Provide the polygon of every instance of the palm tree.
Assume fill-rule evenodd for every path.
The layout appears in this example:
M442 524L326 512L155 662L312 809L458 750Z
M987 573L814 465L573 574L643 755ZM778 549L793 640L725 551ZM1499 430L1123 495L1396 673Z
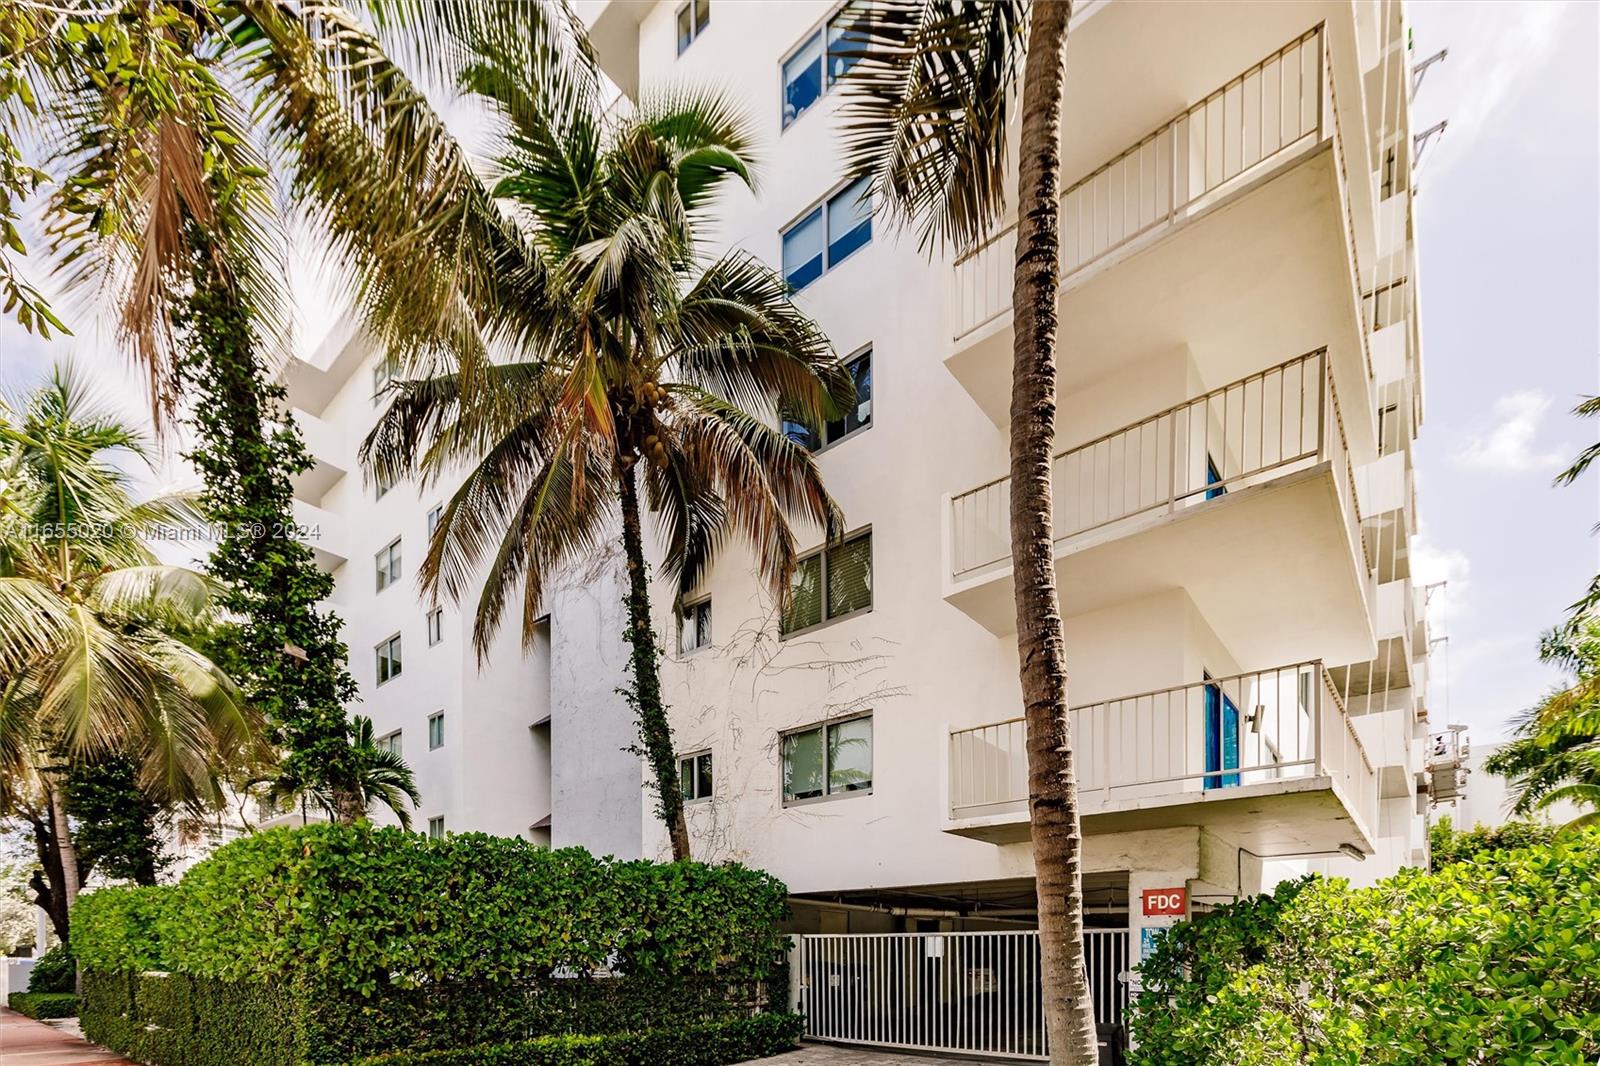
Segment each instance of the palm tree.
M1021 80L1010 448L1010 523L1022 695L1026 722L1032 847L1035 863L1047 1027L1055 1063L1090 1064L1096 1060L1095 1028L1083 946L1081 847L1063 629L1055 576L1051 473L1057 405L1056 349L1060 252L1061 124L1071 0L991 0L975 7L960 0L860 0L850 14L853 67L846 79L845 138L850 170L874 177L874 192L918 228L924 247L947 242L964 251L984 240L1005 211L1008 131Z
M644 99L631 114L607 114L596 70L574 35L564 65L493 26L473 26L465 39L474 60L459 72L463 88L489 105L506 127L494 186L460 194L463 201L502 199L512 207L491 242L497 274L491 286L452 291L454 333L442 334L433 309L409 299L387 301L380 317L397 343L416 351L415 338L433 338L362 449L373 476L437 479L469 471L445 507L420 573L424 593L462 599L485 563L488 575L475 607L474 641L482 658L513 596L520 599L523 637L531 641L549 582L563 566L599 551L619 522L628 580L626 640L631 644L629 697L676 859L690 855L674 749L661 694L642 512L655 512L664 571L682 595L692 591L730 536L749 542L776 600L785 601L797 551L791 520L812 523L833 539L843 524L809 453L778 430L780 416L819 425L850 402L854 385L820 330L793 305L782 277L742 252L705 262L696 241L716 192L727 182L751 183L751 143L736 108L714 91L674 91ZM457 261L413 240L419 276L443 273ZM358 217L367 202L359 189L329 226Z
M17 405L0 404L0 679L0 803L8 804L17 792L38 789L46 797L61 858L62 896L68 910L79 890L77 861L61 786L65 765L117 753L137 761L140 789L161 801L201 805L219 802L218 775L230 762L253 749L257 722L228 677L194 646L212 619L215 585L201 573L159 563L142 538L157 529L191 521L193 513L185 499L170 497L135 503L129 496L125 475L105 457L112 449L145 458L145 444L135 432L104 413L68 367L57 366L49 383Z
M1554 483L1559 486L1571 485L1580 478L1595 461L1600 459L1600 441L1584 448L1570 466L1557 475ZM1581 600L1572 605L1569 629L1574 629L1580 624L1582 619L1600 609L1600 575L1595 575ZM1587 397L1575 406L1572 413L1580 417L1600 417L1600 395ZM1592 532L1600 532L1599 523Z
M1514 737L1487 759L1485 768L1510 780L1514 814L1525 816L1566 802L1590 809L1568 824L1576 828L1600 822L1600 617L1590 614L1579 617L1574 625L1561 627L1546 634L1541 641L1540 660L1566 670L1572 678L1571 683L1550 693L1517 720Z
M363 813L380 803L390 809L404 829L412 828L411 809L422 802L413 773L400 754L374 740L374 724L369 717L358 715L352 718L351 745L355 752L358 772L356 790ZM285 809L295 804L312 803L335 819L340 815L344 798L322 783L301 781L294 773L283 773L273 780L269 798L275 809Z

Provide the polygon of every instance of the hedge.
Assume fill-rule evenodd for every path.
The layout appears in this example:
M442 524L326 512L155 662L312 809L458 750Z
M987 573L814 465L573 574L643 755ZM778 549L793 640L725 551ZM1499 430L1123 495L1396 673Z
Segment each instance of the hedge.
M36 1020L57 1019L74 1017L78 1015L78 997L72 993L46 992L30 992L13 992L8 999L8 1005L14 1010Z
M391 828L320 826L269 831L230 844L190 870L175 887L100 890L85 896L74 910L74 947L83 969L83 1026L90 1037L136 1059L175 1066L249 1062L269 1066L343 1062L380 1053L516 1043L551 1034L603 1034L692 1027L750 1017L782 999L783 939L776 926L787 905L784 885L764 874L735 865L659 864L598 859L580 849L544 850L520 840L468 834L437 841Z
M641 1033L548 1036L531 1040L451 1050L396 1053L364 1059L358 1066L716 1066L772 1056L791 1050L798 1042L804 1030L804 1018L798 1014L782 1013Z
M1133 1062L1142 1066L1255 1066L1289 1061L1324 1066L1496 1063L1500 1066L1588 1066L1600 1056L1600 840L1599 829L1539 847L1481 854L1433 873L1409 869L1368 889L1353 890L1342 880L1308 879L1280 886L1275 894L1248 899L1172 928L1141 968L1142 991L1132 1014Z
M73 993L76 988L76 962L69 948L63 944L56 944L36 959L30 972L27 991L38 993Z

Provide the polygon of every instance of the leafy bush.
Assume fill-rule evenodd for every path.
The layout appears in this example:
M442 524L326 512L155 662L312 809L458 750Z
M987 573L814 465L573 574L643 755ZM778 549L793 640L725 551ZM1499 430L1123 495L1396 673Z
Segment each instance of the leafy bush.
M32 993L73 993L76 988L76 971L77 963L70 948L64 944L57 944L36 959L30 974L27 992Z
M1530 821L1514 821L1492 828L1479 825L1470 830L1456 830L1447 815L1430 827L1429 836L1432 868L1437 871L1455 862L1466 861L1486 852L1506 851L1551 844L1558 827Z
M393 1054L366 1059L358 1066L717 1066L776 1055L794 1048L804 1030L804 1018L794 1014L768 1014L699 1025L683 1029L660 1029L647 1032L606 1035L556 1035L529 1040L451 1050Z
M84 1029L130 1057L161 1063L337 1063L385 1051L438 1049L513 1042L548 1034L599 1034L692 1026L749 1016L769 1007L777 994L785 943L776 926L786 907L785 886L763 873L735 867L600 860L580 849L543 850L521 840L467 834L437 841L391 828L320 826L269 831L231 843L189 871L179 885L148 889L103 889L84 897L74 912L74 941L85 971ZM286 1028L295 1034L284 1059L271 1046ZM175 1038L185 1051L154 1046Z
M78 997L72 993L42 992L13 992L9 997L8 1003L11 1009L37 1020L68 1018L78 1016Z
M1210 1063L1220 1066L1264 1066L1284 1062L1335 1064L1494 1063L1508 1066L1592 1063L1600 1052L1600 841L1600 831L1522 850L1482 853L1432 874L1410 869L1369 889L1351 890L1343 880L1310 879L1281 886L1273 896L1245 900L1173 928L1141 968L1143 990L1134 1008L1132 1062L1146 1066Z

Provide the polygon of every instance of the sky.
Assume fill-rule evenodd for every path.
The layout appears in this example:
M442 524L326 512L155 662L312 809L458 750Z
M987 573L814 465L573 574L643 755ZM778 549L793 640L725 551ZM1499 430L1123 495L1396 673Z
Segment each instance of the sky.
M1421 535L1414 547L1414 577L1419 583L1446 582L1432 594L1429 614L1436 646L1430 702L1434 723L1464 722L1480 744L1503 735L1507 720L1560 679L1537 659L1538 634L1558 622L1600 567L1600 540L1589 532L1600 519L1600 469L1571 488L1552 488L1551 477L1600 432L1600 420L1586 424L1567 413L1583 396L1600 392L1600 4L1431 1L1411 3L1415 61L1448 47L1449 57L1429 70L1412 105L1416 131L1447 119L1448 129L1428 145L1415 178L1426 415L1416 453ZM54 359L70 354L91 374L111 403L132 418L148 419L143 387L104 327L77 315L77 337L44 343L0 317L0 388L11 395L38 382ZM305 270L297 279L304 350L310 350L331 321L326 278ZM152 490L193 480L170 446L157 472L140 480Z

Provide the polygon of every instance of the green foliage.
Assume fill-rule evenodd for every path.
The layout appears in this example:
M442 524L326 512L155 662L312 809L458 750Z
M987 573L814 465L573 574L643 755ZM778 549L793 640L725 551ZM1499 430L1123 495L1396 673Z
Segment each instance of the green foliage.
M216 653L272 728L272 741L283 750L283 775L314 795L352 796L359 773L344 708L356 695L356 686L346 667L347 649L339 637L340 620L321 604L333 591L333 578L319 566L294 525L291 479L313 463L285 406L286 390L270 380L257 352L249 305L217 274L204 241L192 226L189 235L197 243L191 290L176 319L181 343L181 376L194 395L192 423L198 443L188 456L203 478L200 513L221 535L207 564L211 575L227 584L222 606L239 621L217 642ZM285 654L290 645L303 650L304 658Z
M138 1061L163 1066L296 1066L310 1060L304 1031L298 1023L305 1013L305 998L294 986L279 982L226 983L158 973L107 974L85 970L80 1021L88 1038Z
M1351 890L1343 880L1310 879L1281 886L1273 896L1245 900L1173 928L1141 968L1143 990L1134 1008L1132 1062L1144 1066L1261 1066L1289 1062L1326 1066L1494 1063L1510 1066L1593 1063L1600 1048L1600 833L1591 832L1516 851L1484 851L1432 874L1410 869L1369 889Z
M70 1018L78 1015L78 997L70 992L29 992L12 993L7 1001L10 1008L35 1020Z
M116 752L70 766L63 781L68 813L75 822L75 842L83 861L108 878L131 881L141 885L153 885L170 862L158 831L167 808L150 798L147 792L139 786L139 764L124 754Z
M36 959L29 976L28 991L35 993L70 993L75 990L77 963L70 948L64 944L57 944Z
M390 1054L364 1060L358 1066L717 1066L780 1054L793 1048L804 1030L804 1018L794 1014L767 1014L673 1029L606 1035L556 1035L523 1041L450 1050Z
M1479 825L1470 830L1455 830L1450 817L1444 816L1430 827L1429 836L1432 868L1436 871L1453 863L1471 860L1481 854L1548 845L1553 841L1557 831L1555 827L1541 823L1525 821L1513 821L1494 828Z
M522 840L465 834L437 840L364 823L270 830L229 844L189 871L179 884L151 889L106 888L84 896L75 913L74 943L85 971L85 1022L126 1055L167 997L186 995L193 1017L233 1019L195 1024L217 1047L212 1061L279 1061L241 1054L264 1032L292 1029L310 1061L336 1063L373 1053L519 1041L538 1034L672 1030L754 1014L770 1005L784 943L776 927L785 910L786 888L767 875L735 865L658 864L597 859L581 849L544 850ZM125 995L115 989L148 970L170 971L183 984L152 986L139 976Z

